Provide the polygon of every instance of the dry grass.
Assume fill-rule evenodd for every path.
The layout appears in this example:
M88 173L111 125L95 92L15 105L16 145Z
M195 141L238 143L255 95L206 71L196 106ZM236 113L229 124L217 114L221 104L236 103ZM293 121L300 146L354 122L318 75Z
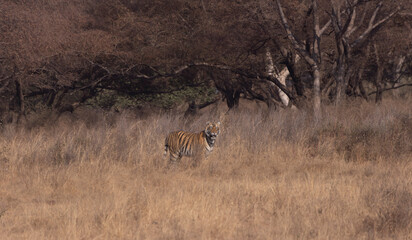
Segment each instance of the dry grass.
M218 139L215 151L197 167L191 168L187 158L175 169L167 169L163 154L163 140L168 131L177 129L200 130L206 121L218 119L205 114L189 122L168 114L141 119L128 114L109 116L101 113L89 114L87 119L68 121L63 118L53 124L23 128L4 126L0 138L0 239L389 239L412 239L412 118L411 99L404 102L387 100L379 106L365 103L339 109L327 108L323 122L314 124L305 112L280 111L264 118L259 113L241 112L229 114L224 121L223 131Z

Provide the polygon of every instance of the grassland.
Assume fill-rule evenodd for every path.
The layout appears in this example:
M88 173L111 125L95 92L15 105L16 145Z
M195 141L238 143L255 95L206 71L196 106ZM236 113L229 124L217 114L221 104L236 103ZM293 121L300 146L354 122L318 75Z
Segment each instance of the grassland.
M163 154L163 142L167 131L181 129L196 131L202 129L207 121L222 120L218 113L205 113L188 121L170 113L141 118L129 113L117 114L99 113L79 114L74 120L64 116L56 121L41 120L21 126L5 125L1 131L0 140L0 239L412 239L412 100L385 100L381 105L353 102L341 108L325 107L322 121L313 122L309 112L279 110L270 114L247 110L229 113L223 120L223 129L217 141L215 151L197 167L191 167L190 159L185 157L175 169L168 169Z

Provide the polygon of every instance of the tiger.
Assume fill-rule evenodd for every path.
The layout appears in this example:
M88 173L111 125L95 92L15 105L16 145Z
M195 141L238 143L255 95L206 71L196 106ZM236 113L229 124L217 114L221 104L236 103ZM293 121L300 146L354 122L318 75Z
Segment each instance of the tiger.
M178 162L183 156L196 157L202 156L203 152L205 157L209 155L212 151L217 137L220 133L220 122L214 123L209 123L208 121L206 128L202 132L196 133L181 131L170 132L165 139L165 149L164 156L168 156L167 155L168 150L170 154L169 164ZM196 161L193 163L196 164Z

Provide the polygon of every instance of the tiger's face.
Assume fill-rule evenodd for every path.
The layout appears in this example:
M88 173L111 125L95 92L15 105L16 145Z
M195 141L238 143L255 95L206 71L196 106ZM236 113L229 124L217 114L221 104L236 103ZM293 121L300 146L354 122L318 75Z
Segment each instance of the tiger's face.
M220 122L216 123L207 123L207 125L205 131L206 135L212 140L214 141L219 134L220 132Z

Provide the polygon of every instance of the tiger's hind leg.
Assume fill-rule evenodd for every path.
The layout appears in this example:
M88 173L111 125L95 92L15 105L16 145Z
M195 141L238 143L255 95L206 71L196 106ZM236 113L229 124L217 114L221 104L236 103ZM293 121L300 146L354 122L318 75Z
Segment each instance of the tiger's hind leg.
M180 153L173 153L169 151L170 153L170 157L168 163L168 167L176 165L180 160L182 156Z
M167 155L168 149L170 152L169 143L169 137L168 135L165 139L164 148L165 146L164 153L164 157L168 156Z

